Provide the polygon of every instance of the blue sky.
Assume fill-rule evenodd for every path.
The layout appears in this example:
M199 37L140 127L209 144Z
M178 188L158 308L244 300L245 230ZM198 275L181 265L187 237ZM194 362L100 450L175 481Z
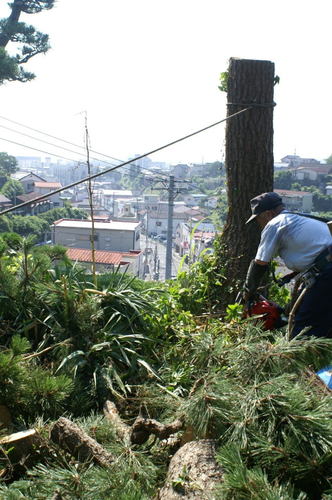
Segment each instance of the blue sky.
M280 85L275 87L274 130L275 162L288 153L322 160L332 153L331 128L329 122L331 111L330 89L332 73L330 49L330 0L274 2L267 0L166 0L58 0L55 9L42 14L23 18L50 35L52 50L30 61L29 68L37 74L36 80L28 84L11 83L1 86L1 115L5 117L76 143L84 145L84 118L83 111L87 111L91 148L106 154L125 159L130 155L143 153L226 117L225 95L217 89L219 73L227 69L229 57L271 60L275 65L275 71L280 77ZM224 160L224 125L152 156L172 163ZM59 150L0 128L0 136L59 154ZM1 140L0 150L15 154L39 155ZM1 1L0 17L7 14L6 1ZM0 125L10 126L8 122L0 119Z

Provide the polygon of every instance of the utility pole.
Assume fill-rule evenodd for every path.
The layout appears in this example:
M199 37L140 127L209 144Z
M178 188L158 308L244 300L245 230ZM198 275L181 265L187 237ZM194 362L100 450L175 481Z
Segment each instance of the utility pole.
M171 175L169 180L168 195L168 217L167 234L166 257L166 261L165 280L170 279L172 275L172 254L173 232L173 221L174 201L175 197L174 190L174 186L175 184L173 175Z
M154 188L157 190L168 190L168 215L167 230L166 253L166 259L165 280L170 279L172 275L172 256L173 234L173 220L174 202L176 195L187 190L185 189L177 188L175 191L175 183L178 182L182 183L184 181L175 181L174 176L170 174L168 186L161 188Z
M96 271L95 250L95 229L94 218L93 195L93 190L90 176L91 176L90 154L89 149L89 136L87 122L87 115L85 112L85 139L87 164L89 180L88 181L88 196L90 208L91 224L90 244L92 259L92 272L94 284L96 285Z

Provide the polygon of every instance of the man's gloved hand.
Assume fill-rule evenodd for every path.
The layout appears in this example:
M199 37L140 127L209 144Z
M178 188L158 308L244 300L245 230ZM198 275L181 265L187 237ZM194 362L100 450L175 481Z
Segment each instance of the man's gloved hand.
M244 285L244 290L242 296L242 298L245 304L250 304L250 302L253 302L257 294L257 289L259 286L263 276L268 269L268 265L263 265L259 264L254 260L252 260L248 269L246 279Z

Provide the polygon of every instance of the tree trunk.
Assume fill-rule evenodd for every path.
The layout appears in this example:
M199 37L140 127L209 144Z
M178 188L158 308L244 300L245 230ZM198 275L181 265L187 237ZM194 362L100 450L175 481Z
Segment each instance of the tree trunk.
M97 465L108 466L114 462L114 457L109 453L98 443L79 428L76 424L65 418L61 417L56 421L51 430L51 437L52 441L58 444L62 448L70 453L74 457L83 462L90 460L93 460Z
M17 28L17 23L19 20L21 12L22 11L20 2L18 0L14 0L14 1L11 5L11 12L5 23L1 33L0 34L0 46L5 48L11 39L12 34L16 32Z
M227 179L227 190L229 210L224 230L221 239L221 265L225 265L227 284L234 283L234 277L242 282L245 276L250 260L254 257L259 239L259 231L255 224L246 226L245 221L250 217L250 199L261 193L273 190L273 113L274 65L271 61L246 60L231 58L229 67L228 80L228 116L246 108L251 109L227 121L226 132L226 153L225 164ZM235 298L236 286L231 297Z
M201 500L213 498L213 490L216 485L222 481L222 470L215 460L215 440L201 440L190 442L180 448L170 461L168 472L165 485L159 492L157 498L160 500L182 500L199 499Z

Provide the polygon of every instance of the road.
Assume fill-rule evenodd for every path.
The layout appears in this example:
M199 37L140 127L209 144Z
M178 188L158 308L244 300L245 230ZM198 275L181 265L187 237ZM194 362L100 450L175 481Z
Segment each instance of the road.
M142 251L148 248L147 259L147 266L145 279L150 280L165 281L166 257L166 243L163 243L150 238L145 239L147 238L142 234L140 243ZM172 277L176 277L179 269L187 269L187 265L183 263L183 259L173 250L172 255Z

